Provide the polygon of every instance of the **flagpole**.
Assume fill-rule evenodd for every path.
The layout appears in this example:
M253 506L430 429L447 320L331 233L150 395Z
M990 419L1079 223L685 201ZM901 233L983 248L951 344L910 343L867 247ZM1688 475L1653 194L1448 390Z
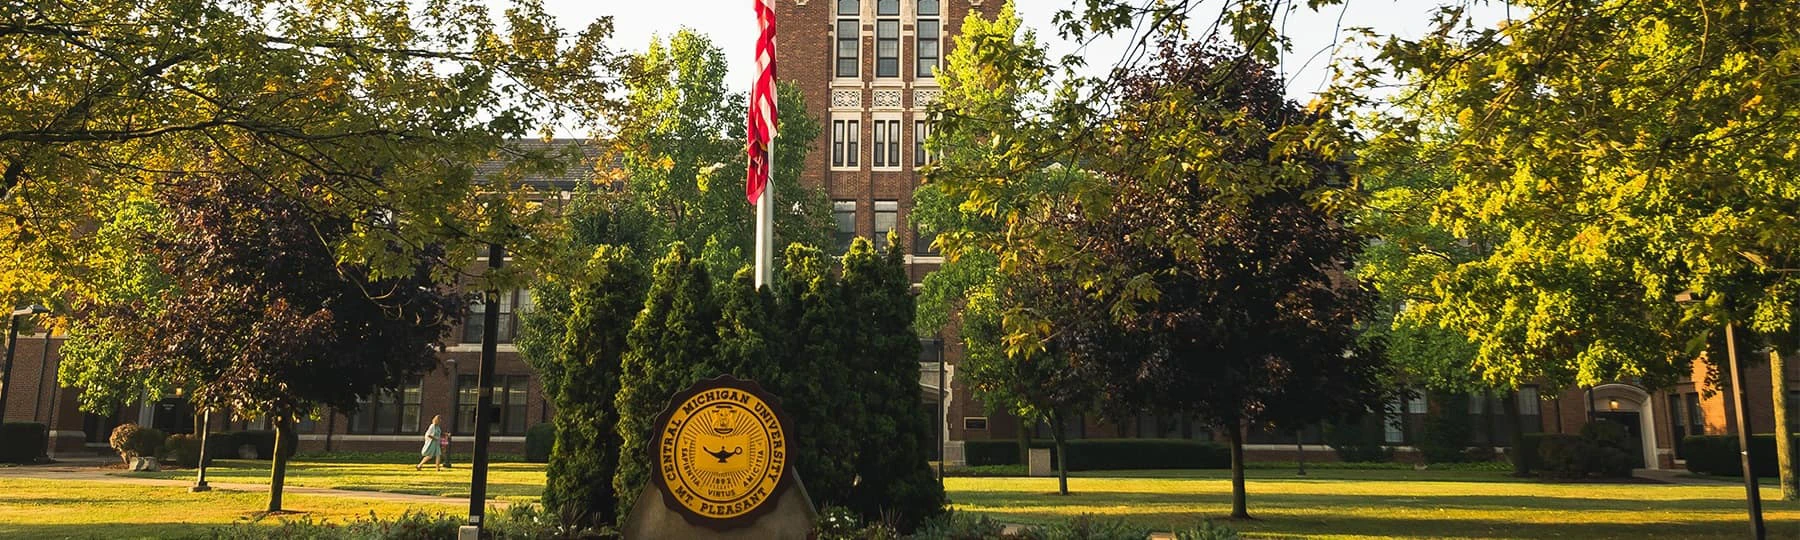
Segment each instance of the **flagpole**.
M772 286L773 222L774 170L773 157L774 153L772 143L765 157L771 173L769 181L765 185L756 203L755 252L755 287Z

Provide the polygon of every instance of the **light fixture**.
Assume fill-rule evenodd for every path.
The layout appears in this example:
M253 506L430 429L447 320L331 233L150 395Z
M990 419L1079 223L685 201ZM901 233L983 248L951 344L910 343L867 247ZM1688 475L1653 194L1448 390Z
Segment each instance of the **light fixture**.
M1609 399L1608 402L1609 409L1614 411L1618 410L1620 405L1618 400L1615 398L1613 399Z

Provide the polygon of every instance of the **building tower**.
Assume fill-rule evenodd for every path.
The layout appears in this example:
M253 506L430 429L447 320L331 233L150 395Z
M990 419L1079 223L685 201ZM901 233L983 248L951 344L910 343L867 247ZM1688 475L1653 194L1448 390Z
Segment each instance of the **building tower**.
M942 263L939 254L907 224L913 191L922 181L917 168L932 161L922 144L933 126L925 111L941 95L934 71L943 66L945 56L966 15L983 7L984 0L780 0L777 15L779 29L777 59L779 80L797 85L803 94L809 114L821 122L822 131L804 165L801 184L823 189L832 203L836 226L835 253L843 253L858 235L869 238L883 248L890 231L898 229L896 238L908 249L907 268L914 284ZM938 378L937 344L927 343L921 364L921 386L929 406L936 407ZM966 394L949 389L948 418L963 419L965 409L979 417L981 406L963 398ZM962 422L947 422L943 434L953 442L965 439ZM952 365L960 350L952 336L943 348ZM952 443L951 460L960 456ZM985 417L978 422L985 431Z

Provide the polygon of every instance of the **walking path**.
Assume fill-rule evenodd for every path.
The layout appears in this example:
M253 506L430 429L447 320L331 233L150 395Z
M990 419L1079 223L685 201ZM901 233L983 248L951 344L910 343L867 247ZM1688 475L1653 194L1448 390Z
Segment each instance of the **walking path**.
M153 486L188 487L195 483L190 479L157 479L113 475L121 470L100 467L118 461L111 458L76 458L62 460L55 464L0 468L0 478L20 478L59 481L84 481ZM467 498L309 487L286 485L283 489L283 494L305 494L409 504L468 504ZM216 490L255 492L268 492L267 484L219 482L209 482L208 485ZM503 508L509 505L508 501L490 500L488 505Z
M1718 479L1697 477L1682 469L1640 469L1632 470L1633 477L1658 481L1673 484L1706 485L1717 485L1722 482Z

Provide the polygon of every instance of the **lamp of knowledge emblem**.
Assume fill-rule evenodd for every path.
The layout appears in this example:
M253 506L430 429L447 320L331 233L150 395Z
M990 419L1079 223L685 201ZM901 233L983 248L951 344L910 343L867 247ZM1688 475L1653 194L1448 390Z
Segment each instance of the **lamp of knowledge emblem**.
M748 523L767 510L789 482L789 423L772 398L753 382L723 376L699 383L675 395L669 408L660 415L652 448L657 482L669 507L683 514L689 521L715 528L728 528Z

